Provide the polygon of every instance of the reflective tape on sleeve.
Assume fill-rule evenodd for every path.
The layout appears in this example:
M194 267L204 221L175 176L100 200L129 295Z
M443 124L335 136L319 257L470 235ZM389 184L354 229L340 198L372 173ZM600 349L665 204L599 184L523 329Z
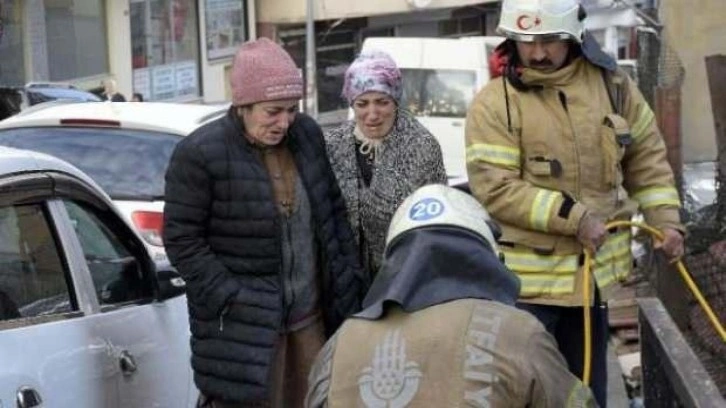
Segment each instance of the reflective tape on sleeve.
M479 161L494 165L515 169L520 168L520 150L513 147L481 143L473 144L467 148L466 153L467 159L467 163L475 162Z
M533 229L546 232L550 218L550 215L557 200L562 195L558 192L554 192L549 190L540 189L535 196L530 212L529 221L530 225Z
M681 206L679 195L675 188L671 187L656 187L644 189L638 192L632 198L637 201L642 209L646 209L662 205L667 205L679 207Z
M655 119L654 113L647 104L642 104L641 108L637 118L635 122L632 126L632 134L633 140L637 142L643 139L646 134L648 129L652 123Z

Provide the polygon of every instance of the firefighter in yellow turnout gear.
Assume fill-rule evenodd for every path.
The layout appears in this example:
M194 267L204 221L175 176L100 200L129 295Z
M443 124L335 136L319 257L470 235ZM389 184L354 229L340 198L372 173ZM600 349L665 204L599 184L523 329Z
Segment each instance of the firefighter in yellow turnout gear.
M553 338L536 318L514 307L519 291L519 281L500 261L488 214L474 198L458 190L441 185L430 185L421 188L405 200L395 213L388 234L383 265L363 303L363 311L346 321L320 352L310 374L307 408L366 407L402 408L407 407L580 407L595 406L591 392L568 369Z
M524 308L535 314L554 335L573 372L582 377L582 291L591 290L593 331L592 389L600 405L605 406L606 378L607 310L603 305L613 284L625 279L632 268L630 228L606 231L605 221L628 220L638 211L642 212L647 223L663 231L665 238L661 246L667 256L674 258L683 254L683 231L678 212L680 203L672 172L666 158L666 147L657 128L654 114L635 85L584 29L585 13L577 0L504 0L498 31L508 38L496 51L492 60L493 79L481 90L470 107L466 125L467 163L471 190L501 226L503 233L500 247L505 256L505 263L521 280L520 300ZM589 249L595 254L590 288L582 288L583 249Z

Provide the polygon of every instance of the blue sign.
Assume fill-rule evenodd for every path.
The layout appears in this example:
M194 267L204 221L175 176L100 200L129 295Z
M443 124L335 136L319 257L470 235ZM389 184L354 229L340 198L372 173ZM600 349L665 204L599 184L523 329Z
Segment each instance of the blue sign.
M437 217L444 212L444 206L442 202L433 198L425 198L415 203L411 208L409 212L409 219L416 221L427 221Z

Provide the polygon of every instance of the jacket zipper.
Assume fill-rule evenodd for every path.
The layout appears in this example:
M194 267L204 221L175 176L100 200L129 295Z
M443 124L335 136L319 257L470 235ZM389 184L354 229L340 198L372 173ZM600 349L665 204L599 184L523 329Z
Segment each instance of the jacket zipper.
M280 302L280 316L279 329L282 334L285 330L285 317L287 313L285 309L285 289L283 273L284 273L284 267L282 263L283 257L283 252L281 240L282 238L282 227L280 223L279 217L276 217L275 222L277 239L276 244L280 261L280 265L278 270L278 274L280 289L279 304ZM276 205L273 199L273 205Z
M568 109L566 96L564 92L560 90L559 93L559 97L563 107L567 115L570 126L573 136L573 140L575 148L576 154L577 166L576 181L577 197L580 198L580 182L579 184L580 176L580 155L579 144L578 144L574 126ZM617 277L613 269L610 268L611 273L617 282ZM617 201L617 186L615 190L616 199ZM593 273L593 279L595 276L591 269L591 273Z
M270 194L272 198L272 204L276 209L276 203L274 199L274 193L270 176L262 159L253 151L253 147L248 143L243 142L241 138L234 138L230 136L229 138L233 143L238 144L244 149L246 149L261 168L260 172L266 179ZM281 333L284 329L284 318L285 314L284 293L284 284L282 275L283 271L281 261L278 270L278 274L280 289L280 296L278 296L280 307L280 316L279 329ZM279 260L282 260L282 246L280 242L282 235L280 223L278 217L274 217L274 222L277 238L276 243ZM243 128L240 124L239 119L233 120L233 126L237 134L243 134ZM223 319L224 315L220 315L220 331L224 330Z
M295 256L294 251L292 248L292 235L290 229L290 224L289 219L285 219L286 227L286 238L289 245L291 245L290 250L290 265L288 265L288 275L287 277L290 284L290 303L289 301L290 307L285 309L283 322L289 322L292 309L295 303L295 293L292 284L293 277L295 265ZM283 287L285 295L287 295L287 290ZM285 265L283 265L283 270L285 269ZM283 278L283 286L284 284L284 276Z
M575 197L578 198L581 196L580 185L580 179L581 175L580 166L580 151L578 142L577 137L572 119L570 115L568 107L566 94L562 90L558 90L558 95L562 106L566 114L570 128L572 133L574 148L575 146L575 155L576 165L577 171L575 175L576 178L575 183Z

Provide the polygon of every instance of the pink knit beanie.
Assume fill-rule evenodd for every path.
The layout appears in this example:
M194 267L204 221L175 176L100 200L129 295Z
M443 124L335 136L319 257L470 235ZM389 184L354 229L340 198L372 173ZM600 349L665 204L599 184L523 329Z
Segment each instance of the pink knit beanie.
M265 37L246 42L241 45L237 51L230 76L230 81L232 92L232 101L234 106L242 106L260 102L287 99L301 99L303 94L303 82L301 73L288 53L279 45Z

